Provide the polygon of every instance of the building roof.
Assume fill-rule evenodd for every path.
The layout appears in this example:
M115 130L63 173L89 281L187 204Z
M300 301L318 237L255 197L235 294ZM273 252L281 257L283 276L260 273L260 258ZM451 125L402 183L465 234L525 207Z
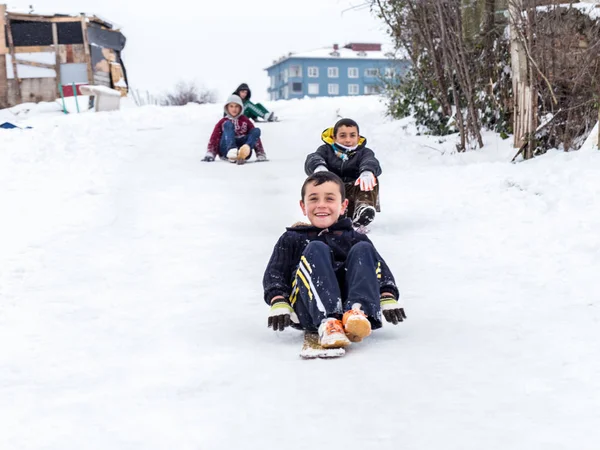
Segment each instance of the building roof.
M380 50L354 50L351 48L357 44L349 44L343 47L330 46L302 52L294 53L290 53L272 62L265 70L284 62L289 59L325 59L348 60L354 59L371 60L389 60L395 56L398 59L406 59L406 55L394 55L393 49L381 49L381 45L377 44L358 44L359 45L369 45L378 46Z
M61 14L48 11L39 11L31 12L17 8L10 8L10 10L7 9L6 13L12 20L35 21L37 22L42 21L46 21L76 20L84 17L87 22L96 22L108 28L118 30L122 28L121 26L102 17L96 14L88 14L84 12L78 13L67 13Z

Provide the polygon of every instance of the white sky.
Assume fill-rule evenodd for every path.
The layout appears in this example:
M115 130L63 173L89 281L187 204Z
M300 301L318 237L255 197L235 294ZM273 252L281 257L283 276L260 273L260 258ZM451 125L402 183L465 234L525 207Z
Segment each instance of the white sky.
M159 3L135 0L13 0L7 0L9 9L27 10L32 3L36 13L94 13L120 25L128 41L123 56L132 88L147 89L159 94L181 80L193 80L203 86L217 91L219 101L224 100L242 81L249 84L257 101L269 99L266 90L268 84L267 72L263 70L279 57L290 52L306 51L338 43L342 45L354 41L389 43L383 23L372 14L367 7L351 10L347 9L363 4L366 0L304 0L297 2L270 0L225 0L209 1L173 0Z

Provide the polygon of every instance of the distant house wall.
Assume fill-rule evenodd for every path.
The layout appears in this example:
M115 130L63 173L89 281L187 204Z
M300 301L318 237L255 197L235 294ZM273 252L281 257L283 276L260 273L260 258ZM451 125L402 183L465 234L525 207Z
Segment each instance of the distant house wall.
M404 76L410 67L410 62L403 60L356 58L300 58L292 56L266 69L270 78L269 92L271 100L302 98L306 96L312 97L362 95L374 94L378 92L382 82L381 78L394 75Z

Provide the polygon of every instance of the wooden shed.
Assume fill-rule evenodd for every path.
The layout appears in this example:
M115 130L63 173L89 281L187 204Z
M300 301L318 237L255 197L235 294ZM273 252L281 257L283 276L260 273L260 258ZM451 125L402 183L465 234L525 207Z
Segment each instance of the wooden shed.
M127 94L128 85L126 73L121 54L126 42L124 35L109 22L98 17L84 14L74 16L70 15L45 15L9 12L5 5L0 4L0 109L27 102L53 101L60 97L60 86L70 87L89 84L106 86L121 91L122 95Z

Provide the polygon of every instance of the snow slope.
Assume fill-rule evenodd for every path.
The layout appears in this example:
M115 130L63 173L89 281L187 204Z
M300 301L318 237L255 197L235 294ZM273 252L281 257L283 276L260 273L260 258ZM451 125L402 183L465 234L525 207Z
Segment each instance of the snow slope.
M597 449L600 445L600 310L600 209L600 152L589 150L572 153L551 152L528 163L510 164L514 151L507 142L487 133L485 150L460 154L452 153L453 142L417 135L410 120L392 122L383 117L384 107L375 97L319 99L269 103L283 121L261 126L269 163L237 166L224 162L200 163L212 126L221 117L222 105L130 108L119 112L62 115L46 105L19 114L17 123L31 125L31 130L0 130L0 424L0 448L8 450L310 449L315 448L432 450ZM352 347L345 358L333 361L304 361L297 358L302 336L292 329L277 334L266 327L268 308L262 300L262 275L273 246L284 227L302 218L298 203L305 154L318 148L321 130L333 124L338 114L355 118L382 163L381 211L369 234L396 275L406 307L408 322L378 330L365 342Z

